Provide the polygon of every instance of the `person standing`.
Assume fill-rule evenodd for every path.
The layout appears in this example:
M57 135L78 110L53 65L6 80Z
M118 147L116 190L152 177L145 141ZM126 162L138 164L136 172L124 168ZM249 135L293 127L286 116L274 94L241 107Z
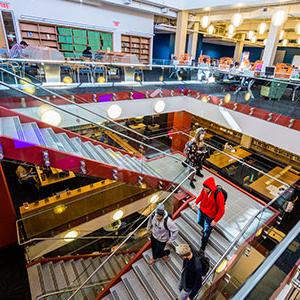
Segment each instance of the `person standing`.
M151 237L152 257L149 262L150 266L151 265L156 262L157 259L162 258L166 261L169 259L170 250L165 249L167 243L172 245L178 234L178 229L175 223L169 216L163 204L159 204L157 207L154 215L150 216L147 227L147 230L151 232Z
M192 250L188 244L181 244L176 247L176 253L183 258L183 265L180 282L179 287L179 291L178 300L184 300L193 299L197 294L202 285L202 264L199 256L196 252Z
M187 156L186 161L181 164L186 167L188 165L192 167L196 168L196 175L203 178L203 174L201 172L203 165L203 163L204 159L208 152L206 147L204 143L205 130L202 128L198 128L196 131L195 137L186 143L184 151L185 152ZM194 181L196 181L195 177L195 173L190 176L190 185L194 190L195 186Z
M91 50L93 49L89 46L85 47L87 48L82 52L82 55L83 57L92 58L92 54L93 55Z
M217 186L213 177L208 177L203 183L203 188L200 193L192 207L194 209L198 206L198 216L197 223L203 227L203 233L201 245L201 250L205 251L206 246L208 242L210 234L212 229L223 216L225 211L225 198L222 190Z
M24 41L19 42L21 43L17 43L13 45L9 52L9 58L23 58L26 56L23 54L23 50L28 47L28 44Z

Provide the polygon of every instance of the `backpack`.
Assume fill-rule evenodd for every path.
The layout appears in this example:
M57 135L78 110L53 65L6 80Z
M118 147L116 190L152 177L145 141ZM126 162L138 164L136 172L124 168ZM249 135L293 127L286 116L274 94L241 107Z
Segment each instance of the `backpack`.
M169 216L170 217L172 217L168 214L164 219L164 227L169 233L169 237L170 235L170 231L167 224ZM151 218L151 222L152 221L155 215L156 214L152 214Z
M206 276L207 272L208 273L210 266L210 259L203 254L204 253L199 253L198 256L197 262L198 260L201 264L202 270L202 277Z
M217 200L217 196L220 191L223 195L224 199L224 205L226 205L226 202L228 197L228 193L219 185L217 185L217 189L215 193L214 192L214 197L215 201Z

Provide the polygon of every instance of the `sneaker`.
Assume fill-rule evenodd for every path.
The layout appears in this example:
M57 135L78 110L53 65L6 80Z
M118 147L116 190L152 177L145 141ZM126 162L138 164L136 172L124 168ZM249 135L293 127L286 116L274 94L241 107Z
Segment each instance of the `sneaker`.
M195 185L192 180L190 183L190 186L194 189L195 189Z
M194 179L191 180L194 182L198 181L194 178Z
M202 178L205 176L198 170L197 169L196 175Z
M180 163L185 167L187 167L187 164L184 162Z

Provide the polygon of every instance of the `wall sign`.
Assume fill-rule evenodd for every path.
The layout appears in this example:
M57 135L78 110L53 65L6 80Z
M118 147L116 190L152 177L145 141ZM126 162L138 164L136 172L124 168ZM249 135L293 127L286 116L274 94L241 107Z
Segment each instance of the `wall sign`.
M9 3L9 2L0 1L0 9L9 9L10 4Z
M113 21L113 26L118 27L120 26L120 22L118 21Z

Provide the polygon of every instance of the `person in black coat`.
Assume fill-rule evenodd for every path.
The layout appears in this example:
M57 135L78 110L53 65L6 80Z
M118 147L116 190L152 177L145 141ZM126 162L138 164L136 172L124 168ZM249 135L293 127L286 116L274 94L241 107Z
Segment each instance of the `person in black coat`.
M92 53L90 45L89 47L88 45L84 51L83 51L82 55L83 57L92 58Z
M199 256L196 252L192 250L188 244L181 244L176 247L176 253L183 258L183 265L180 282L179 287L179 291L178 300L186 300L193 299L197 294L202 285L202 264Z

